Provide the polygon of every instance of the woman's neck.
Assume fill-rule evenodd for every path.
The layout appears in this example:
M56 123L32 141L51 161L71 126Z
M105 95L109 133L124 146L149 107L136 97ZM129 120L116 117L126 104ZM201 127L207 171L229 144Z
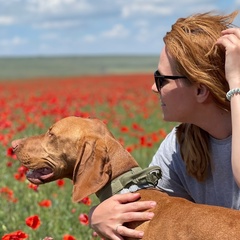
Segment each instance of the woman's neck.
M231 112L228 112L224 110L217 108L214 109L210 109L210 111L206 112L200 116L197 117L199 117L194 124L198 126L207 132L213 137L217 139L224 139L228 137L232 134L232 133Z

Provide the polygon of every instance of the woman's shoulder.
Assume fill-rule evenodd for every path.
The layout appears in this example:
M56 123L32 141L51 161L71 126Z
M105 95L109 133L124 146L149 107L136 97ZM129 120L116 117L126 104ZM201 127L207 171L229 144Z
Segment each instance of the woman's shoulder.
M154 156L154 158L162 161L171 161L171 160L179 155L180 156L179 146L178 144L176 135L177 127L174 127L167 135L163 141L161 143L157 151Z
M160 147L163 146L168 145L166 146L171 146L176 147L177 145L177 138L176 134L177 130L177 126L175 127L173 127L173 128L167 135L160 145Z

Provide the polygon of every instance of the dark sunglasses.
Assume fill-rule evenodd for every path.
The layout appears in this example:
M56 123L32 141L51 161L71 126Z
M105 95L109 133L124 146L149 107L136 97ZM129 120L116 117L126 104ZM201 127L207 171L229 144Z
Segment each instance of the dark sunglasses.
M159 71L157 69L154 74L155 83L157 88L158 92L160 92L160 90L162 87L165 79L175 80L181 78L187 78L184 76L171 76L161 75Z

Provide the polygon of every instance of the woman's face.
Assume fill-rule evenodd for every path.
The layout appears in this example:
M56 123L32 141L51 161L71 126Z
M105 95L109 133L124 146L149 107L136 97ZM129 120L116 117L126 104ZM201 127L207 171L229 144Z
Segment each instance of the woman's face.
M188 123L191 122L191 118L193 117L196 104L196 86L194 85L186 84L185 79L180 78L175 80L165 79L163 83L162 87L159 92L158 92L155 82L152 86L152 90L157 93L159 93L160 98L161 106L163 114L163 118L165 121L182 122ZM182 75L176 71L176 65L174 60L164 47L160 55L158 70L161 75L167 75L171 76L176 75Z

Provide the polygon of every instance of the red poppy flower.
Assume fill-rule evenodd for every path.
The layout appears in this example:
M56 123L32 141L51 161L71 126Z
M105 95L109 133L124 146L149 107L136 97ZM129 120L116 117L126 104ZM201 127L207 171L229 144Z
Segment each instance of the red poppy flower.
M8 167L12 167L13 163L9 161L6 163L7 168Z
M32 183L29 183L28 186L28 188L35 190L33 191L38 191L38 188L39 186Z
M143 131L143 129L139 124L135 123L134 124L133 122L132 127L134 130Z
M17 231L11 233L5 234L6 235L2 236L2 240L23 240L28 238L28 235L22 231L21 230L17 230Z
M76 212L76 208L73 208L71 211L71 213L75 213Z
M22 166L20 166L17 171L18 172L14 174L14 178L18 181L24 181L26 179L25 175L28 170L26 167Z
M31 217L26 218L25 222L27 226L28 226L34 230L35 230L39 227L41 223L39 217L36 215L32 215L34 216L29 216Z
M8 148L7 151L7 156L12 158L15 159L16 159L16 157L15 153L14 153L12 148Z
M18 169L18 173L22 175L25 175L28 170L29 169L24 166L20 166Z
M121 132L128 132L129 130L127 126L123 126L122 128L121 126Z
M63 187L65 185L65 181L62 179L57 180L56 182L58 186L59 187Z
M82 225L88 225L89 224L88 215L86 214L80 214L79 216L79 220Z
M4 129L9 128L13 125L12 124L9 120L2 120L0 123L1 128Z
M0 190L0 194L4 194L8 196L10 199L13 195L13 192L10 188L6 187L2 187Z
M14 176L14 178L18 181L22 182L26 179L25 175L19 173L15 173Z
M76 240L76 238L70 235L67 234L63 236L63 240Z
M51 207L52 203L51 200L43 200L37 204L40 206L43 207Z
M165 130L164 129L160 129L159 132L161 137L164 138L168 135L167 134Z
M14 196L14 193L10 188L6 187L2 187L0 190L0 196L6 197L5 198L9 201L15 203L18 201Z
M147 140L146 136L141 136L140 139L140 145L142 146L146 146Z
M86 197L82 199L81 202L82 203L88 206L90 206L92 202L90 198L88 197Z
M130 153L132 153L134 149L133 148L132 146L128 146L127 148L126 146L126 150Z

